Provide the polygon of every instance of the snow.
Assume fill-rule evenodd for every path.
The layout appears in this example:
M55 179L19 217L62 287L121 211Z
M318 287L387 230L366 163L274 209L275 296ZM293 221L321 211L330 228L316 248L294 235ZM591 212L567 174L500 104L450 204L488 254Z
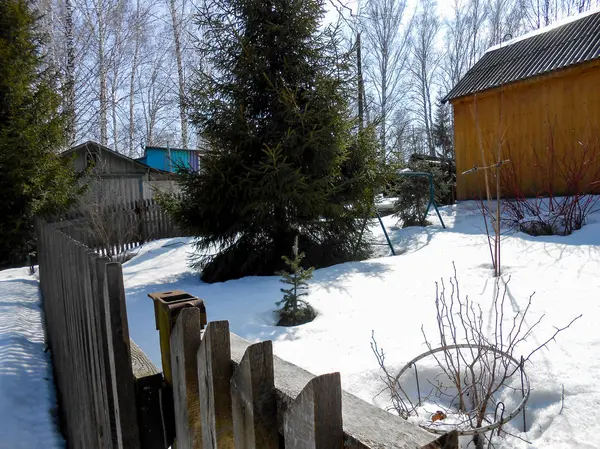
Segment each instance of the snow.
M394 204L397 202L398 198L394 197L384 197L380 194L376 199L375 201L377 209L380 213L383 212L385 213L392 212L394 208Z
M0 448L5 449L63 448L66 444L58 432L57 426L53 418L56 414L56 402L51 365L50 354L44 352L44 333L42 323L42 314L38 289L38 280L33 276L29 276L27 267L0 271Z
M545 27L534 30L512 39L495 45L487 49L485 53L490 52L513 44L550 31L562 26L600 12L600 7L572 16L569 16L559 20Z
M338 265L315 271L308 298L319 314L313 322L299 327L281 328L274 326L273 304L281 298L279 277L248 277L223 283L205 284L188 266L187 259L192 248L189 239L171 239L154 242L142 248L138 255L124 265L130 335L159 367L160 353L151 300L146 295L151 292L181 289L205 300L209 320L229 320L231 331L251 341L271 339L277 355L314 373L341 372L343 388L381 407L389 405L386 397L377 394L383 389L378 366L370 346L372 330L390 366L396 373L410 360L426 351L421 328L434 340L437 334L435 315L435 281L451 277L455 262L462 293L481 305L485 321L492 318L492 300L496 286L491 267L490 254L481 216L474 202L439 208L448 229L444 229L433 219L433 226L399 229L391 216L382 218L398 255L392 258L386 245L376 245L376 256L369 260ZM523 233L505 231L502 244L503 273L500 289L507 285L507 316L523 309L531 294L535 292L526 325L530 326L544 314L541 324L520 350L525 354L553 334L555 326L563 326L580 313L584 316L550 344L549 349L537 352L526 367L531 383L531 392L526 411L528 431L523 433L521 414L503 428L533 444L511 437L497 441L505 448L532 448L597 447L594 413L600 398L597 380L600 375L600 334L598 330L600 275L600 214L589 216L585 227L569 236L532 237ZM379 243L386 243L379 225L375 220L371 227ZM564 385L564 408L561 412Z

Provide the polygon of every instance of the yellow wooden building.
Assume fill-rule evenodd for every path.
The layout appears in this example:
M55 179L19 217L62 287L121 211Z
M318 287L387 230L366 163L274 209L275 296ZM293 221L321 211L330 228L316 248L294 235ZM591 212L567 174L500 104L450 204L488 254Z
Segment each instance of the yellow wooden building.
M489 50L445 97L445 101L450 101L454 111L454 139L457 173L457 198L461 200L486 197L486 171L489 184L495 194L495 169L479 170L466 174L461 174L475 167L489 166L500 160L511 160L499 169L503 197L560 195L575 190L600 192L600 10L572 19L565 23L509 41Z

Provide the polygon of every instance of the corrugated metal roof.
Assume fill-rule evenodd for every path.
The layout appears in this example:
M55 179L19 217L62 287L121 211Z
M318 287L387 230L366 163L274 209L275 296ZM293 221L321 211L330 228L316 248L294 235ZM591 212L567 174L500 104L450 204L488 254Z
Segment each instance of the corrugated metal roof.
M558 27L531 36L486 52L482 58L475 64L446 96L443 102L456 98L472 94L513 82L522 80L567 67L600 58L600 10Z

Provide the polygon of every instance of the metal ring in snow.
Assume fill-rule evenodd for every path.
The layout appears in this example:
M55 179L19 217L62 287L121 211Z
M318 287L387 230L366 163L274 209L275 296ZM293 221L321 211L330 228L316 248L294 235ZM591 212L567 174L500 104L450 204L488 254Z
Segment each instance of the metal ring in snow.
M521 370L524 378L525 388L524 395L521 401L518 405L509 415L498 421L489 425L468 430L463 430L455 429L458 434L466 436L484 433L497 428L503 425L511 420L519 414L527 402L530 392L530 384L529 379L521 363L509 354L492 346L464 344L458 344L439 347L426 352L416 357L406 364L400 371L396 377L396 382L399 382L400 377L417 362L430 355L440 352L456 349L480 349L498 354L513 362L517 368ZM434 434L446 434L448 429L444 430L428 427L419 423L420 427Z

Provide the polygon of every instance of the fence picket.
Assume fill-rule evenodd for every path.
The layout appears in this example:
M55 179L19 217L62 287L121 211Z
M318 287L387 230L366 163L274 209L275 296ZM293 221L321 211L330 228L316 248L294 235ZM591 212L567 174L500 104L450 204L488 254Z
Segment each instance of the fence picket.
M198 376L202 426L202 449L234 449L233 421L230 388L230 382L232 375L231 354L229 325L228 321L218 321L208 323L203 335L198 352Z
M123 278L121 264L112 262L106 264L102 267L105 272L106 283L101 286L106 287L104 304L106 325L108 332L108 344L110 360L110 372L115 394L115 402L114 406L117 428L121 429L120 436L120 447L135 449L140 447L138 423L136 417L136 409L134 385L132 381L133 377L131 353Z
M284 436L286 449L343 449L342 395L340 373L333 373L316 377L311 379L288 409L284 417Z
M109 378L110 372L107 368L109 362L106 329L104 322L104 304L100 299L98 286L99 282L96 262L97 256L83 245L78 244L84 271L86 276L83 280L83 294L87 323L87 333L89 344L92 364L91 369L92 382L95 389L93 397L99 426L98 435L100 441L106 448L118 447L118 438L112 410L114 409L114 397L112 389L112 383ZM101 274L102 282L104 281L104 274Z
M279 445L278 437L274 380L272 341L266 341L250 345L246 350L239 365L233 374L231 382L231 392L233 416L234 442L236 448L251 449L278 449Z
M200 346L201 317L199 308L183 308L177 318L175 326L170 337L170 346L173 383L173 395L175 410L175 427L177 449L193 449L202 446L202 432L198 391L198 364L197 353Z

